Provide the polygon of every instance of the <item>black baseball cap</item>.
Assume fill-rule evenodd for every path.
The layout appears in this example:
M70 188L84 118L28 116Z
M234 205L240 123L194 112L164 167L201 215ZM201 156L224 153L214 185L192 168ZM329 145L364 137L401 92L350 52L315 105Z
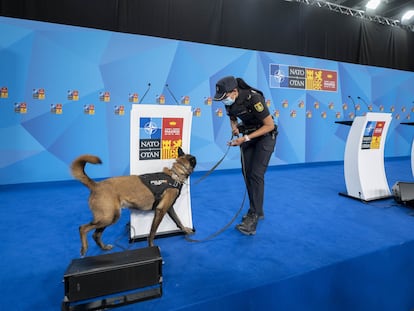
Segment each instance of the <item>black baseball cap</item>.
M214 97L213 100L218 101L222 101L225 97L226 93L230 92L238 86L236 78L232 76L228 76L219 80L216 84L216 92Z

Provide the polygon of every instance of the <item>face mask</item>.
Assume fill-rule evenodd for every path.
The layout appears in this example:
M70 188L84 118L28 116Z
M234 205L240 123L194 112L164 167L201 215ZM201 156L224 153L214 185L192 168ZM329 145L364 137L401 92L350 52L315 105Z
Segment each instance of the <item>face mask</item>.
M235 101L235 99L232 99L230 96L222 100L223 104L227 106L228 106L232 105Z

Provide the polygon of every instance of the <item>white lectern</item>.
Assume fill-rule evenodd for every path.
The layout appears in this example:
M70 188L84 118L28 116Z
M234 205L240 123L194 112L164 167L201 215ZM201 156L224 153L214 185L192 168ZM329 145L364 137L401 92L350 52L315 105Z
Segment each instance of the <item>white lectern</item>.
M414 138L411 145L411 168L412 174L414 177ZM400 124L413 126L414 124L414 122L401 122Z
M136 104L132 106L130 125L130 175L137 175L157 172L161 172L164 167L171 167L177 156L177 150L180 145L185 153L190 153L190 138L192 118L191 106L153 105ZM130 221L130 241L139 240L148 237L154 215L154 211L144 212L136 210L131 210ZM185 227L193 228L191 211L190 190L190 181L183 185L179 198L174 203L174 210ZM166 214L157 231L157 236L162 235L177 234L181 232L172 219Z
M346 142L344 160L344 171L347 194L339 193L347 196L364 201L368 201L387 198L391 196L391 194L386 177L384 163L384 148L388 129L391 122L391 113L377 113L369 112L364 116L359 116L354 119Z

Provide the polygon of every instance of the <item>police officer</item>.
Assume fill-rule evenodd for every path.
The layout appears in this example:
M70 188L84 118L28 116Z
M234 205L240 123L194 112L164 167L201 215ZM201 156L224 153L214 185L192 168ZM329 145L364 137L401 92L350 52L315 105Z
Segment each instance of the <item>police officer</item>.
M264 102L263 93L259 90L252 88L242 79L231 76L227 76L219 80L216 84L216 92L214 98L215 101L222 101L225 106L226 112L230 119L230 123L233 135L238 137L228 143L232 146L240 146L242 171L248 193L250 205L247 213L236 227L242 233L248 235L255 235L257 224L259 220L264 218L263 204L264 192L264 176L268 166L269 161L275 147L277 132L277 127L274 123L273 118ZM240 138L239 134L244 134Z

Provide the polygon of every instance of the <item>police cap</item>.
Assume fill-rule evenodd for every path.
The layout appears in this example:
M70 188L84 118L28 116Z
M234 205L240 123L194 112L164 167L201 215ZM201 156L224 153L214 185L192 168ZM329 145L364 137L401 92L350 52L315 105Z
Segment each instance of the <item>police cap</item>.
M232 76L228 76L219 80L216 84L216 92L213 100L218 101L222 101L225 97L226 93L230 92L238 86L236 78Z

